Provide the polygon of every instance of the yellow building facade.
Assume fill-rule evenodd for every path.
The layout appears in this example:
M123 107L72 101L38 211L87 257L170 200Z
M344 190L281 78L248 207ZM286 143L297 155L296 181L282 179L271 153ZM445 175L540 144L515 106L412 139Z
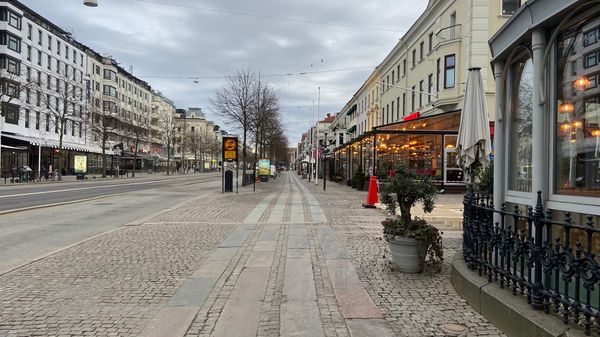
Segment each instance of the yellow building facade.
M494 119L494 75L489 64L491 57L488 40L521 4L520 1L496 0L430 0L426 9L361 86L342 110L334 124L338 130L346 130L344 134L336 136L336 174L349 179L358 168L369 174L384 175L399 161L423 174L429 174L442 184L462 184L462 175L456 166L454 148L468 69L474 67L480 67L487 97L490 120Z

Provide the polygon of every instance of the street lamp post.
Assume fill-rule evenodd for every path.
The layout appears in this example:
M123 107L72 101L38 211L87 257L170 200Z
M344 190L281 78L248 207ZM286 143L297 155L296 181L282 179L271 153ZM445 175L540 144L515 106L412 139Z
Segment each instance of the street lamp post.
M327 172L327 168L326 153L328 147L327 132L325 132L324 135L323 157L322 164L323 162L323 190L326 191Z

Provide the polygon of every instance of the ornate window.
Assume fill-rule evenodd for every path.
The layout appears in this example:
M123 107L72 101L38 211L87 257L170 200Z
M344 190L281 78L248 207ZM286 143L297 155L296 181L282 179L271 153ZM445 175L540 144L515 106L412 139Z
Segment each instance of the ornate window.
M523 57L512 65L512 81L510 81L510 117L509 126L510 132L508 148L509 157L508 184L508 189L523 192L531 192L532 184L532 128L533 106L533 64L531 58L527 57Z

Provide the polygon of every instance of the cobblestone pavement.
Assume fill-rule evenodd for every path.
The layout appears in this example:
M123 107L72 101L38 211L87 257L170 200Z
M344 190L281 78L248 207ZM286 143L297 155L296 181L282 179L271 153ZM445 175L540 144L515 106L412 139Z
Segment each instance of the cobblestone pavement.
M464 336L501 335L492 325L468 306L454 291L449 280L449 263L445 262L439 272L430 269L419 275L401 274L389 266L386 245L382 238L380 222L384 217L381 211L359 207L365 195L336 184L329 185L328 191L302 180L290 172L275 180L259 184L255 193L250 188L241 188L239 194L223 194L216 192L209 198L197 198L149 219L138 226L125 227L105 234L0 276L0 336L115 336L292 337L342 337L445 336L439 325L453 323L466 326ZM444 238L445 252L448 262L461 243L457 231Z
M177 216L168 217L158 216L141 226L121 228L0 276L0 336L135 336L141 331L144 321L150 317L167 301L171 298L183 283L201 264L203 259L235 228L235 224L202 224L181 222L195 219L205 221L213 218L194 218L199 208L208 214L221 214L226 219L236 218L245 208L253 208L252 198L247 198L241 206L239 198L228 198L227 202L233 207L226 209L222 207L225 197L218 193L216 198L193 200L176 210Z
M451 260L462 244L461 232L446 228L443 242L445 259L441 267L429 266L422 274L405 274L395 271L389 261L389 251L387 242L383 239L381 223L385 216L381 210L361 209L360 206L367 193L348 193L350 188L336 184L330 184L326 193L319 187L311 187L312 192L324 206L325 213L340 239L349 251L360 278L378 307L384 311L386 320L390 323L396 336L444 336L448 334L440 329L441 324L453 323L467 327L464 336L499 336L503 335L493 325L469 306L455 291L450 282L450 270Z

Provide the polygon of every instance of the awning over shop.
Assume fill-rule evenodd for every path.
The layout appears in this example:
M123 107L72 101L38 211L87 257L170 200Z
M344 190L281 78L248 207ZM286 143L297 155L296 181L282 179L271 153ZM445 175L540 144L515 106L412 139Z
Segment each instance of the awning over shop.
M346 113L347 116L351 115L353 113L357 110L357 106L355 103Z
M25 147L17 147L5 145L1 145L1 148L11 150L27 150L27 148Z
M58 141L27 137L27 136L8 134L4 134L1 136L27 143L34 146L39 146L56 149L60 147ZM86 145L63 142L62 149L82 152L97 153L102 153L101 148Z
M376 127L375 130L377 133L394 132L438 132L442 133L453 132L457 133L460 125L461 110L454 111L431 116L423 117L417 119L390 124L384 126Z
M348 129L347 128L347 133L352 133L356 131L357 126L355 125L353 125L353 126Z

